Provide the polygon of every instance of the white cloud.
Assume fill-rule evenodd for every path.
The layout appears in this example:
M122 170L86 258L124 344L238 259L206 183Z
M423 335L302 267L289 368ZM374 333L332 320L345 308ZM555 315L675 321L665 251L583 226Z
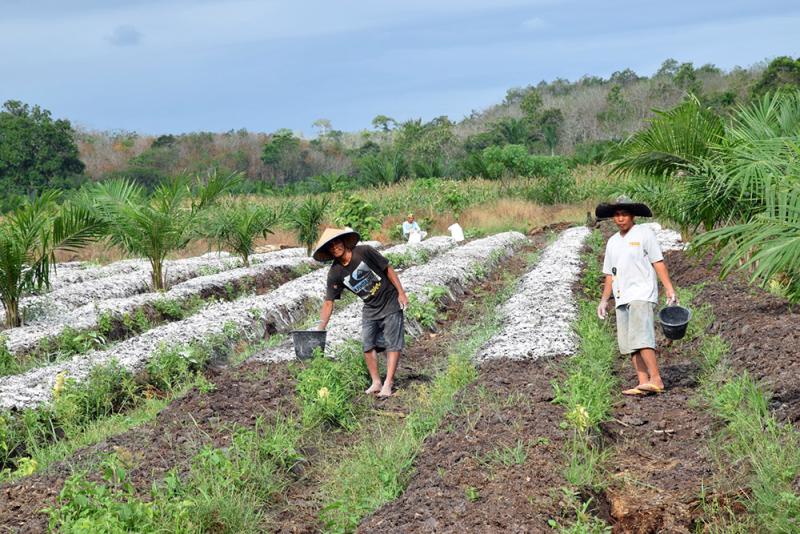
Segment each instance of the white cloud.
M540 29L546 26L545 21L541 18L536 17L527 19L522 22L522 26L527 29Z
M141 42L141 34L135 27L128 25L121 25L116 27L111 35L106 38L112 45L119 46L135 46Z

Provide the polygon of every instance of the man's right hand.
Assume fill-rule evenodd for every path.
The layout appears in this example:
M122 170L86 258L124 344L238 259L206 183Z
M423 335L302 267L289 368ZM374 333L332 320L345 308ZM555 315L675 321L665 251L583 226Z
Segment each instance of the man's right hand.
M605 320L607 316L608 299L601 299L598 305L597 310L597 315L600 320Z

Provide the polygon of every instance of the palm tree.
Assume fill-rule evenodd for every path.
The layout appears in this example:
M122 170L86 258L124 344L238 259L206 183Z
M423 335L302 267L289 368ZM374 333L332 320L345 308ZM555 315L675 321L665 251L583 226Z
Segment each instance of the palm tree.
M219 206L211 212L204 222L201 234L215 241L220 249L225 248L239 255L245 266L250 266L249 257L253 252L255 238L260 235L266 238L285 217L285 212L281 209L274 209L268 206L241 201L237 202L231 201Z
M118 246L133 256L145 257L149 260L152 270L152 285L154 290L164 290L166 285L163 270L163 263L169 253L183 248L192 240L201 212L212 204L218 196L238 183L240 175L236 173L226 177L218 177L215 173L210 176L205 184L191 182L185 178L177 178L160 185L148 196L140 186L124 180L98 184L92 189L90 201L108 224L111 244Z
M717 256L722 258L723 276L737 269L749 269L751 273L751 281L759 281L765 284L771 279L781 275L796 287L800 287L800 181L787 190L773 191L767 196L766 209L755 215L747 222L716 229L697 237L693 244L701 252L710 247L716 248L718 252ZM793 298L800 297L798 292Z
M306 246L309 257L313 251L313 247L319 237L319 228L322 223L329 204L329 197L323 196L318 198L310 197L293 210L289 218L289 225L297 234L299 241Z
M711 110L702 106L696 97L691 96L682 103L669 111L655 111L656 115L647 129L634 134L625 141L612 156L613 167L612 172L625 175L634 174L641 174L653 176L671 176L680 171L687 171L712 154L714 146L722 140L725 130L721 119Z
M59 250L74 252L103 234L104 228L102 221L85 209L73 204L57 205L59 192L48 191L25 203L7 216L0 227L0 297L5 308L5 325L10 328L20 326L19 301L24 293L49 287L50 268L55 266L55 252Z

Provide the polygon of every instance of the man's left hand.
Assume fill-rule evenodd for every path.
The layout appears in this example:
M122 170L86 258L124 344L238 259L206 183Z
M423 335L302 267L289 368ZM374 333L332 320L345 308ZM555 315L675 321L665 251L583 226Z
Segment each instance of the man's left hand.
M409 301L407 296L405 293L401 293L398 297L398 301L402 310L405 310L408 305Z
M678 299L676 294L674 290L669 290L666 294L667 302L666 300L666 305L669 306L673 305L678 304Z

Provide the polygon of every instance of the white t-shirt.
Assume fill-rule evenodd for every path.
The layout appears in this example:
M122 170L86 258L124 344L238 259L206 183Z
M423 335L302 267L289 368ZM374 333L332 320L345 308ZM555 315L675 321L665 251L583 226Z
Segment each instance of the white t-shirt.
M607 243L603 267L604 274L613 276L612 288L616 307L636 301L658 302L658 290L656 274L652 264L663 260L662 252L654 232L650 228L634 225L623 238L619 232L612 236Z

